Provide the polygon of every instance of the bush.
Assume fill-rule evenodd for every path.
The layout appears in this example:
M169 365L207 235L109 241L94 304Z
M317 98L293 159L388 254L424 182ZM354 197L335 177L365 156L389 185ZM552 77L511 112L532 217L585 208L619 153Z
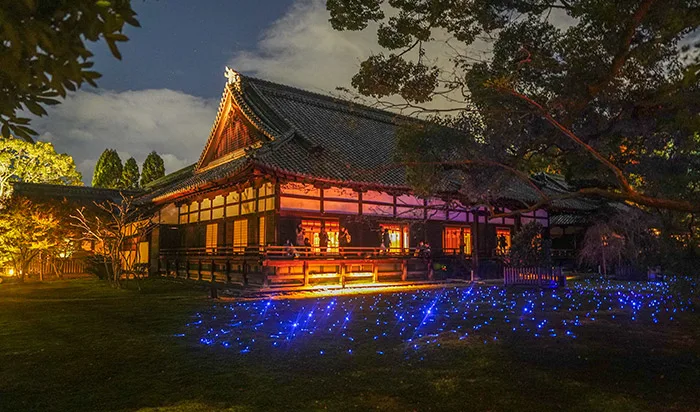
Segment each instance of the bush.
M551 265L551 240L543 238L543 226L536 222L531 222L522 226L520 230L513 235L509 255L510 265L518 267L526 266L541 267L545 267Z

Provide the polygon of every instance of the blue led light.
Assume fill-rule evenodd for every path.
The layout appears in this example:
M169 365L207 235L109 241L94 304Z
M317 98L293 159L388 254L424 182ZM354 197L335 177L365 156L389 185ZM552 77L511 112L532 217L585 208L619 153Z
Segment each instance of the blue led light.
M551 291L507 289L495 286L471 286L464 288L427 289L405 292L296 299L245 300L214 306L207 312L197 312L186 326L185 333L175 333L174 337L193 337L203 345L237 349L241 354L268 349L302 350L311 347L317 355L336 353L354 354L359 350L380 355L400 350L407 356L430 347L438 347L450 340L472 343L500 342L505 334L525 334L542 339L577 339L575 330L602 319L618 322L643 322L659 326L674 321L682 312L693 311L692 300L674 291L672 278L668 283L632 283L590 279L572 283L571 288ZM685 279L693 294L696 286L691 280Z

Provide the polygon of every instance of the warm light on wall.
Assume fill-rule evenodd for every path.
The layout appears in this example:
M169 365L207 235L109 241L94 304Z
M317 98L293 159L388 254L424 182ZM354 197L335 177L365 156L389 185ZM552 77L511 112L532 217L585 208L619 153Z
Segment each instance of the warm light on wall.
M13 268L9 268L7 271L7 274L10 276L14 276L15 274L15 272Z

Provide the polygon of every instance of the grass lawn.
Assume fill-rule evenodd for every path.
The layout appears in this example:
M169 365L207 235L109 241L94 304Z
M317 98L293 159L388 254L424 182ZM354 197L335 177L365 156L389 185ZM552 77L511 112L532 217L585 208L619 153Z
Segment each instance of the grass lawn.
M642 290L624 294L615 287L580 284L576 292L503 291L498 288L453 289L300 299L212 302L204 293L160 280L147 281L143 291L115 290L96 280L74 280L20 285L0 285L0 411L144 410L149 411L391 410L493 410L538 411L561 410L595 411L658 410L685 411L700 410L700 316L687 301L675 302L670 290Z

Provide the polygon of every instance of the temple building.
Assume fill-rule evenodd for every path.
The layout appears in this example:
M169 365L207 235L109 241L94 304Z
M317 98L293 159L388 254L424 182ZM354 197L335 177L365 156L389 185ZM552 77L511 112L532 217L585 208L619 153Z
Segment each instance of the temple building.
M317 286L440 281L450 277L467 279L502 274L499 256L507 253L513 235L520 225L534 221L549 229L553 210L563 216L573 209L578 215L597 206L583 200L563 201L549 210L541 209L513 217L491 217L484 205L464 205L452 199L448 188L427 199L414 195L402 167L391 167L396 144L395 129L408 118L354 103L242 75L227 68L227 81L211 132L197 163L152 183L138 201L156 208L157 228L150 234L149 262L152 273L263 288L307 288ZM528 184L515 182L497 201L502 211L537 199L537 195ZM538 182L547 191L566 190L551 179L541 175ZM567 229L556 228L563 237Z

